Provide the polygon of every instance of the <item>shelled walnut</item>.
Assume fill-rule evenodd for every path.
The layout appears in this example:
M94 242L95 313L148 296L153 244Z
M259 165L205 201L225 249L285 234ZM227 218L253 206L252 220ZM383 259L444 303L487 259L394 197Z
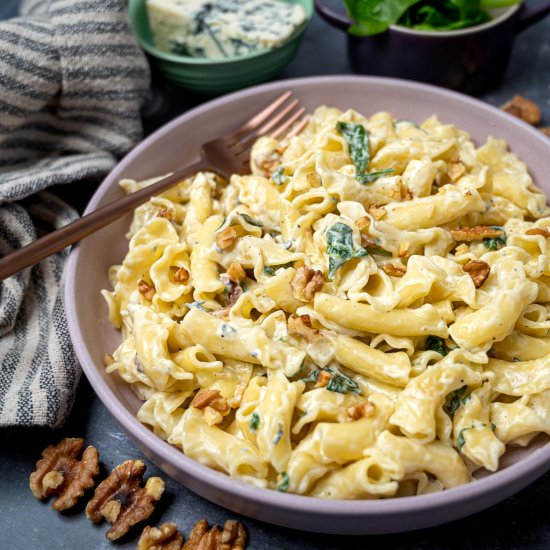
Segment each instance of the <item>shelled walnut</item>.
M473 281L476 288L480 288L489 276L491 270L489 265L486 262L478 260L471 260L463 267L463 271L469 274Z
M538 105L532 101L520 95L516 95L501 107L504 111L515 116L528 123L535 126L540 123L542 118L541 111Z
M288 330L289 334L297 334L304 337L308 342L312 342L317 339L320 335L319 330L318 330L312 326L311 319L309 315L299 315L291 314L288 320Z
M188 539L183 546L181 550L244 550L246 543L246 531L241 523L234 520L226 520L223 530L216 525L209 529L207 521L203 519L198 522L193 528L189 535Z
M163 480L158 477L152 477L148 479L144 487L141 487L146 466L141 460L128 460L116 467L109 476L98 485L92 498L86 506L86 515L92 522L97 523L104 518L113 524L106 536L110 540L115 540L126 534L132 526L146 519L153 513L155 504L163 494L165 485Z
M318 270L314 270L307 266L301 266L296 269L295 274L291 282L294 297L301 301L310 302L313 298L316 292L322 289L324 282L324 278L322 272Z
M228 227L222 231L217 234L216 239L217 244L221 250L225 250L233 246L238 239L238 234L236 230L232 227Z
M138 282L138 288L139 292L143 295L146 300L152 301L156 292L154 285L152 284L146 283L148 282L142 279Z
M346 409L347 416L353 421L359 420L360 418L367 417L373 415L375 408L374 404L367 400Z
M41 459L37 462L35 471L30 475L29 482L31 490L36 498L41 499L56 495L56 499L52 504L52 508L58 511L65 510L75 505L86 489L90 489L95 486L94 478L99 472L99 453L95 447L89 445L83 453L84 439L80 438L64 438L56 446L50 445L43 451Z
M176 524L168 522L163 524L158 528L149 526L145 527L140 537L136 550L180 550L183 543L183 537L179 531Z
M504 231L490 226L476 226L474 227L463 227L450 230L452 237L457 241L464 241L468 242L480 240L487 238L495 238L504 235Z

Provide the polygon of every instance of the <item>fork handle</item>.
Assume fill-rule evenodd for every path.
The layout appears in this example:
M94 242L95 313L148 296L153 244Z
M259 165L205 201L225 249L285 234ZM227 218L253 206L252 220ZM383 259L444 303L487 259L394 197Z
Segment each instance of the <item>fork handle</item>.
M110 224L147 201L153 196L165 191L181 180L197 172L207 169L216 171L213 167L201 160L174 173L153 184L122 198L109 203L105 206L98 209L65 226L50 233L0 259L0 282L5 279L37 263L47 257L79 241Z

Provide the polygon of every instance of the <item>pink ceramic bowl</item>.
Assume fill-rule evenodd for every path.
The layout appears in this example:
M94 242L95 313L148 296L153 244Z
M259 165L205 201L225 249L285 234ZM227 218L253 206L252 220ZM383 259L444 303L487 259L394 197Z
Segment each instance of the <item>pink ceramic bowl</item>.
M75 246L70 256L66 273L65 299L71 337L84 372L101 400L145 455L172 477L203 497L236 512L268 522L298 529L339 534L372 534L405 531L436 525L463 517L495 504L531 483L550 468L550 445L547 438L540 437L527 448L508 453L502 470L470 484L440 493L396 499L361 501L324 500L254 488L208 468L184 456L181 451L158 438L134 417L140 404L128 386L115 376L105 374L103 364L104 354L113 350L120 342L120 334L108 324L106 305L98 292L108 287L107 268L123 260L128 244L124 236L129 226L129 215ZM282 81L242 91L208 103L175 119L152 135L127 155L105 180L94 195L86 213L124 195L116 183L123 177L143 179L167 172L195 159L200 144L236 126L284 90L291 89L310 110L322 104L355 109L367 115L381 110L390 111L398 118L420 121L435 113L444 121L451 122L466 130L480 143L490 134L506 139L512 148L527 164L538 185L550 194L550 181L547 176L550 156L550 140L516 119L484 103L456 93L416 83L380 78L338 76Z

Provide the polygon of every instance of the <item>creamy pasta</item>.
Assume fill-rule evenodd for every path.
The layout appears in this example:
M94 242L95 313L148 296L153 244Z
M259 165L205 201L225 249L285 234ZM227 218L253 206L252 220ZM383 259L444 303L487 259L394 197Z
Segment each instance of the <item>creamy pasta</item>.
M106 359L107 369L129 383L143 402L137 418L192 459L256 486L325 498L366 499L418 494L451 488L472 481L477 469L496 470L507 445L526 445L540 433L550 434L550 248L550 213L544 194L534 184L524 164L494 137L478 148L464 131L433 117L418 125L381 112L367 118L356 112L319 107L302 133L279 141L263 136L252 147L250 174L225 181L211 173L199 173L137 209L128 235L130 249L121 264L110 268L111 291L104 290L111 323L122 331L122 344ZM129 193L154 181L123 180L120 185Z

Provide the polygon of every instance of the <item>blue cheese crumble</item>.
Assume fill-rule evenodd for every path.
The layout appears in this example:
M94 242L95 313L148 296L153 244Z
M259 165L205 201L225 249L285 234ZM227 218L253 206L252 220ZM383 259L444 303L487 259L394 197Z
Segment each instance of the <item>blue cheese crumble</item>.
M200 58L214 58L244 55L260 49L273 49L285 42L304 23L306 16L304 9L300 5L287 3L280 0L147 0L147 8L150 26L156 47L166 52Z

